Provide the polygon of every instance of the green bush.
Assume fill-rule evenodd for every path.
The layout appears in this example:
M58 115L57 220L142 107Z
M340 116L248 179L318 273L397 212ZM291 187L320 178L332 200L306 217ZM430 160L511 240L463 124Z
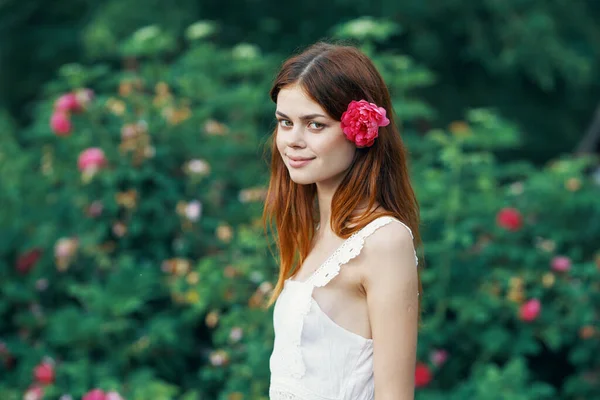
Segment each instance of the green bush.
M4 117L0 171L2 199L0 333L0 399L18 399L35 381L42 382L46 399L68 394L78 398L94 388L119 392L125 399L267 399L268 362L273 340L271 311L261 308L274 283L277 265L259 219L269 171L263 152L274 124L268 90L282 56L263 54L258 47L245 43L232 48L215 47L207 38L215 26L201 22L188 29L186 48L174 51L179 42L152 26L136 33L120 46L125 63L122 71L106 65L66 65L46 88L36 109L38 117L27 130L16 133ZM435 112L413 95L415 89L429 86L435 78L407 56L377 51L377 42L394 31L387 25L362 26L360 33L352 23L338 28L337 35L343 38L361 37L363 49L372 55L389 85L411 154L411 171L422 208L424 246L421 259L424 314L419 340L419 399L577 399L598 397L600 335L598 323L600 259L600 207L597 187L585 174L592 161L565 156L540 169L525 162L499 164L494 152L515 148L520 143L517 128L488 109L474 109L445 129L423 129L422 120ZM48 123L57 112L56 98L68 92L76 93L85 108L63 115L73 125L68 133L54 134ZM82 87L93 87L95 94L91 100Z

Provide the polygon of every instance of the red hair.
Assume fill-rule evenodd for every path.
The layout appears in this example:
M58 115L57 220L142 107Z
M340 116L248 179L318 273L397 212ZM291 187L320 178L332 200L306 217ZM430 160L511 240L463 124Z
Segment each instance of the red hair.
M410 182L407 164L407 153L394 118L390 96L383 79L370 59L354 47L319 42L285 61L274 81L269 95L276 104L279 91L286 86L297 84L335 120L340 121L342 114L352 100L366 100L386 109L391 124L380 128L378 137L370 148L358 148L353 162L332 198L331 211L331 226L336 235L346 238L376 218L385 215L393 216L408 225L412 230L416 246L420 246L419 221L419 206ZM276 145L277 127L270 138L271 160L271 174L264 206L262 223L266 234L275 227L277 248L280 256L278 280L267 305L272 305L283 289L284 281L297 271L309 253L319 216L316 201L316 184L300 185L292 181ZM352 217L353 209L368 200L367 210L371 210L376 200L384 210ZM419 277L419 292L421 293L421 282ZM348 227L348 222L355 226Z

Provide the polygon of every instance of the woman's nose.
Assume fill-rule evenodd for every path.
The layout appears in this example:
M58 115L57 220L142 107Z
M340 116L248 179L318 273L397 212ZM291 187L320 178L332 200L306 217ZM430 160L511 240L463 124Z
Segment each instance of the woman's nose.
M294 126L286 132L286 142L288 146L292 147L302 145L304 145L304 133L302 127L298 126Z

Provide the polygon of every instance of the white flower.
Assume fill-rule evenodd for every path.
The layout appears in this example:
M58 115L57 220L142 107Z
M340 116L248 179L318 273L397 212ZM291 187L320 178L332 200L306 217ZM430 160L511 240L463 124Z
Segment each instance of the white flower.
M231 341L235 342L239 341L242 337L243 336L243 332L242 328L238 327L234 327L230 332L230 334L229 336Z
M186 205L185 212L186 217L190 220L194 222L198 220L201 214L202 210L202 205L199 201L195 200Z
M228 361L228 356L226 352L222 350L218 350L213 352L210 354L210 361L213 366L221 366L227 363Z
M188 166L187 164L188 169L191 173L205 175L209 173L210 169L210 165L205 160L199 159L194 159L189 161Z

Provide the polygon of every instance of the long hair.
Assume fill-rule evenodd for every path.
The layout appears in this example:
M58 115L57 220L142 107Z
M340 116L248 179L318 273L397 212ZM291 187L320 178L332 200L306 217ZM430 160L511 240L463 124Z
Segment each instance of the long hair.
M332 198L330 223L333 231L342 238L346 238L376 218L385 215L393 216L408 225L413 232L416 248L421 244L419 229L419 206L410 182L406 150L395 122L389 92L380 74L370 59L355 47L319 42L284 62L270 90L270 98L275 104L281 88L297 84L335 120L339 122L350 101L363 99L386 109L391 124L379 128L379 134L372 147L358 148L353 162ZM316 184L301 185L292 181L276 145L277 127L270 138L271 160L271 174L265 201L262 220L265 233L275 228L277 248L280 256L278 281L266 306L271 306L282 291L285 280L297 272L309 253L319 216L316 204ZM352 216L355 207L368 199L367 210L371 210L376 200L385 211ZM422 293L421 281L419 276L419 292ZM349 222L355 226L348 227Z

